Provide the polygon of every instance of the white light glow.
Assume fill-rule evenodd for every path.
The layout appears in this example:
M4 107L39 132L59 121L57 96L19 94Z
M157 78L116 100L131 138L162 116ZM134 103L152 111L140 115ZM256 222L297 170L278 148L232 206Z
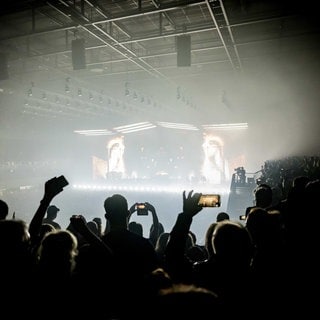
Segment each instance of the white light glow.
M232 130L247 129L248 127L248 123L232 123L228 124L213 124L203 125L204 130L205 129L222 130Z
M96 129L94 130L74 130L74 133L77 133L82 135L91 136L111 135L112 135L116 134L115 133L109 130L105 129Z
M162 193L181 194L184 190L188 190L193 189L197 192L200 192L205 194L214 192L223 195L228 195L230 191L229 188L217 185L192 185L194 186L186 185L180 185L180 184L168 186L156 185L157 184L145 186L139 185L140 186L127 184L126 186L120 185L102 185L80 184L73 184L72 187L76 190L89 190L95 192L108 190L109 191L125 191L153 193Z
M174 129L187 130L191 130L195 131L199 130L198 128L193 125L189 124L179 123L161 122L158 122L158 125L164 127Z
M122 130L121 133L130 133L140 131L151 129L157 127L154 125L150 125L152 126L138 128L134 129Z

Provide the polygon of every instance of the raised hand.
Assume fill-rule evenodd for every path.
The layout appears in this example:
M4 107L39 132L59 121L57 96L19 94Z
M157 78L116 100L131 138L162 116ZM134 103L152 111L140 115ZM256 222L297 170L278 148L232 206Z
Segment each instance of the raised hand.
M82 234L88 230L87 223L87 222L84 216L80 215L72 215L70 219L70 222L71 224L74 228L77 231L81 234Z
M146 208L148 210L152 212L155 212L155 209L153 205L148 202L145 202Z
M51 200L58 194L63 191L63 187L59 186L61 185L57 183L57 177L53 177L55 178L52 178L47 181L46 181L44 189L44 198L50 199Z
M67 185L65 184L61 184L61 178L62 176L58 177L60 178L54 177L46 181L44 187L44 194L39 206L32 219L31 220L29 227L29 232L31 236L31 240L33 241L37 241L39 236L41 225L47 209L49 207L50 203L55 196L63 191L63 186Z
M186 194L186 191L183 191L183 214L187 215L191 217L195 216L195 215L203 209L200 205L198 205L200 197L203 194L199 193L193 193L193 189Z

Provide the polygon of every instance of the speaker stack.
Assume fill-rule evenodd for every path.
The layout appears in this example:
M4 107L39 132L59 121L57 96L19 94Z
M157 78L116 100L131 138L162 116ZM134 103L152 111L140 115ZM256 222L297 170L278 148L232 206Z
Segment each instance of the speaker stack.
M180 67L187 66L191 66L191 36L189 35L180 35L182 36L177 36L176 41L177 39L177 66Z
M72 59L73 69L76 70L85 69L86 67L85 50L84 39L75 39L77 40L72 40L72 45L71 43L72 51Z

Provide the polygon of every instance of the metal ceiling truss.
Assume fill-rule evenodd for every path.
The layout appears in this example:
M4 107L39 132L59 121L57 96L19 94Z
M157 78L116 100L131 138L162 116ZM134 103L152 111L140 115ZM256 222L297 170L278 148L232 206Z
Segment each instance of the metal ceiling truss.
M156 0L146 2L142 1L124 1L127 7L121 8L120 3L117 14L113 14L106 9L108 3L101 4L101 1L93 0L51 0L47 1L33 1L29 4L32 20L32 32L24 35L12 36L2 40L16 39L25 37L31 41L32 37L57 32L65 31L65 50L58 49L52 52L28 52L28 57L38 57L71 52L69 41L71 31L77 37L86 37L89 43L86 44L86 51L108 47L114 54L110 59L92 60L88 61L88 65L122 62L130 62L137 68L132 70L127 68L126 72L144 71L157 78L163 78L170 81L161 69L170 67L170 65L154 65L149 62L150 58L159 58L176 54L175 41L170 48L166 48L166 52L149 52L145 42L161 39L169 39L185 34L192 34L196 35L213 31L210 43L202 43L200 47L194 44L191 48L192 53L203 51L223 48L227 58L233 70L242 70L242 62L240 58L237 45L242 45L240 42L236 44L232 29L240 26L267 21L271 18L246 21L230 24L223 1L219 0L186 0L170 2L165 5ZM133 33L126 25L127 21L133 22L132 18L144 18L157 27L152 33L148 32L141 33L137 32ZM211 17L211 19L204 19L184 24L177 22L177 12L181 11L185 15L183 19L188 20L187 11L195 8ZM36 11L48 17L59 27L51 27L40 31L37 27ZM227 60L212 56L211 63L224 62ZM64 18L55 15L53 11L45 10L44 6L48 6ZM272 17L272 19L282 19L285 17ZM6 13L5 9L2 14Z
M60 0L34 1L20 0L19 7L11 3L0 12L0 17L13 14L12 32L3 32L0 38L4 51L8 48L10 62L17 62L13 75L19 76L23 72L36 72L40 62L45 67L47 57L53 56L47 66L71 74L71 39L84 37L87 56L86 66L98 69L101 66L108 65L112 67L101 67L102 73L81 73L86 77L94 77L142 72L153 77L163 79L176 85L173 80L177 76L185 76L181 67L178 72L175 58L177 54L176 38L181 35L192 35L191 48L192 66L221 64L226 72L243 70L248 64L248 59L254 57L249 48L265 42L297 35L277 31L281 26L288 29L287 25L294 25L294 20L285 11L269 9L253 10L250 15L240 13L233 10L232 5L242 5L243 2L215 0L183 0L179 1L159 0L144 1ZM23 17L26 28L20 28L16 22ZM19 61L30 61L31 70L21 68L25 62ZM255 23L260 27L261 33L255 33ZM190 74L198 72L195 67ZM249 28L246 34L244 28ZM266 37L262 32L268 32ZM38 58L33 63L32 58Z
M241 62L232 32L226 12L222 0L206 0L206 3L215 26L225 50L229 60L234 70L241 70L242 66Z

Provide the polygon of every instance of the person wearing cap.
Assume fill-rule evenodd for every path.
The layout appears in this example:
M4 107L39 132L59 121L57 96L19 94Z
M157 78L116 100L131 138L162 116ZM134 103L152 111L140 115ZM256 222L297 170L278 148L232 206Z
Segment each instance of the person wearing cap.
M61 229L61 226L55 221L54 220L56 219L58 211L60 211L60 209L54 205L50 205L47 210L46 214L47 214L45 218L43 219L42 223L45 224L45 223L48 224L52 225L55 229Z

